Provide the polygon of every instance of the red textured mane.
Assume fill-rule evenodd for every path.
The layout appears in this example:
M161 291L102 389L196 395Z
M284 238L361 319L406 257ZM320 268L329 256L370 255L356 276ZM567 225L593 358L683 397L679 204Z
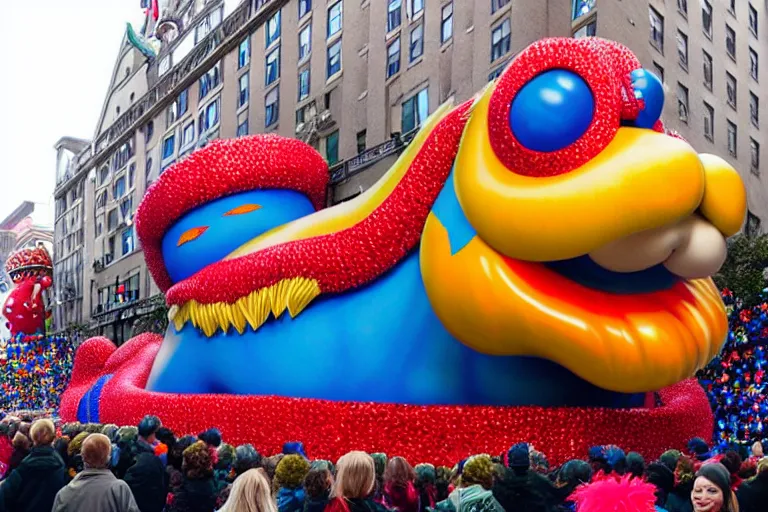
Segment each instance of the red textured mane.
M154 280L160 289L165 292L173 285L165 265L162 253L162 239L168 229L185 214L193 209L216 199L241 192L259 189L287 189L305 193L317 210L324 206L329 175L326 162L314 149L300 141L271 134L264 134L225 140L217 140L178 163L162 174L158 180L147 192L138 209L136 216L137 233L145 253L145 260Z

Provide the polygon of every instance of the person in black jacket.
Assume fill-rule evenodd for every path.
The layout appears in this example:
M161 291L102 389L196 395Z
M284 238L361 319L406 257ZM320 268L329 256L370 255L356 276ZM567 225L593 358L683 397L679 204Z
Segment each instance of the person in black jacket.
M768 457L763 457L758 464L758 473L754 478L743 483L739 488L737 492L737 497L740 509L740 512L758 512L764 510L768 501Z
M210 447L203 441L197 441L185 450L183 454L183 467L184 479L180 489L170 497L167 512L213 512L216 504L216 494L213 479L213 462Z
M503 478L497 480L493 487L493 495L502 507L508 512L548 512L554 510L558 500L554 487L548 478L531 470L530 465L529 447L527 443L517 443L507 453L507 466Z
M163 462L152 453L144 451L137 456L136 463L127 470L124 480L128 485L141 512L162 512L165 505L168 489L168 479Z
M36 420L32 426L30 432L34 446L30 453L0 487L0 506L6 511L33 512L51 512L56 493L68 483L65 465L60 456L55 451L52 446L55 436L55 428L51 420L47 419Z

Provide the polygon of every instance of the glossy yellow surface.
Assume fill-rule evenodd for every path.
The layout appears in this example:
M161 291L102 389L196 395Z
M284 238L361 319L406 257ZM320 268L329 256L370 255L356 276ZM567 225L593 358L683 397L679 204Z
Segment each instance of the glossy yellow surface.
M614 240L636 232L672 223L691 214L699 205L703 197L705 184L703 168L696 152L684 141L649 130L623 127L601 153L578 169L555 177L528 177L511 172L496 156L490 144L487 122L489 100L493 90L488 90L476 106L466 129L456 162L455 175L457 196L469 221L488 244L507 256L528 261L550 261L578 257Z
M635 296L619 296L584 288L549 270L539 263L516 261L509 263L477 236L467 245L452 257L446 230L434 215L429 215L420 250L422 276L430 302L441 321L456 338L477 351L494 355L520 355L541 357L558 363L594 385L617 392L645 392L661 389L691 376L717 353L727 333L727 322L723 304L710 279L681 283L674 290Z
M701 212L711 222L726 236L731 236L738 233L743 223L747 206L746 189L738 173L733 167L720 157L709 154L701 154L700 158L705 168L706 184L704 197L700 207Z

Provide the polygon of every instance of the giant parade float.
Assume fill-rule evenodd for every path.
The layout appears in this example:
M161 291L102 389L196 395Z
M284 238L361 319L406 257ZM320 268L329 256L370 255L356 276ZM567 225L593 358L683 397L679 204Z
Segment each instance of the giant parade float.
M21 410L52 411L57 407L71 370L74 349L66 337L46 334L46 325L51 313L46 304L45 291L51 287L53 270L51 256L42 244L37 247L21 249L10 255L4 267L14 285L3 304L3 313L11 337L0 340L0 383L3 392L0 401L0 413L5 414Z
M711 279L726 257L726 239L740 230L746 210L745 188L735 169L718 156L700 153L661 122L664 86L627 48L604 39L542 39L518 54L503 74L469 102L438 107L387 174L369 190L350 201L325 209L328 166L315 150L300 141L267 134L213 142L163 173L144 198L136 216L136 227L153 280L166 293L170 324L164 336L144 333L117 348L108 338L89 339L77 351L72 378L59 410L67 421L136 424L144 414L156 414L177 433L197 432L215 425L230 443L251 442L265 452L276 451L286 441L299 438L315 457L334 459L353 448L399 454L414 462L452 463L474 453L500 453L521 439L544 447L555 464L584 453L592 445L617 444L651 458L694 437L711 438L714 420L705 393L692 376L717 354L729 330L723 302Z

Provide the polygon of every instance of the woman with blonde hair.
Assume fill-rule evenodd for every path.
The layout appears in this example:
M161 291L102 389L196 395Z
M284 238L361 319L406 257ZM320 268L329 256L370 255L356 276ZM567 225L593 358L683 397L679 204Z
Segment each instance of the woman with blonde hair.
M331 490L331 499L324 512L386 512L385 508L370 498L375 486L376 475L374 461L366 452L354 451L341 457L338 462L336 477Z
M218 512L277 512L277 508L272 498L271 494L270 483L263 469L250 469L245 472L236 478L226 503Z

